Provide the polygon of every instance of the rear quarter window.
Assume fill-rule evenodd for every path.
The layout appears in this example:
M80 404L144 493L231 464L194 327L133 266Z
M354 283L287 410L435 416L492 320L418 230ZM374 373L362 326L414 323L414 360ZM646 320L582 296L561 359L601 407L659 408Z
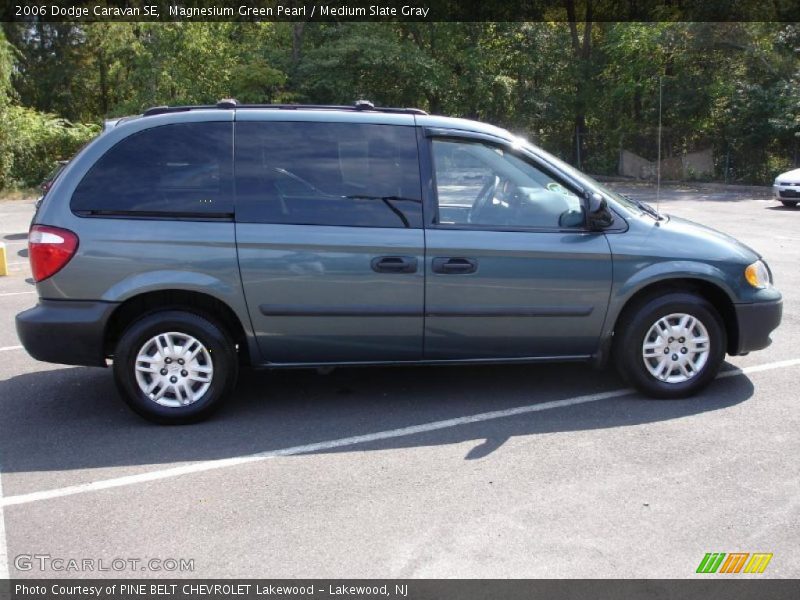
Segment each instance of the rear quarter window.
M229 217L233 215L232 154L232 122L204 122L165 125L135 133L114 145L94 164L75 190L71 202L72 211L84 215L132 215L182 217Z
M259 223L408 228L422 228L422 208L419 169L415 129L411 127L371 124L313 122L244 122L236 122L236 170L237 221Z

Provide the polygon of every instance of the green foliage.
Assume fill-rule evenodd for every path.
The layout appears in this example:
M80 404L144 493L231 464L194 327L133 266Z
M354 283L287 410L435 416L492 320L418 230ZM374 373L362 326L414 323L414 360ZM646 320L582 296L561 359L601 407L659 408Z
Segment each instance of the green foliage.
M5 37L0 38L0 149L13 148L20 156L0 153L0 182L29 181L41 172L42 153L66 151L72 138L84 139L94 129L69 126L49 114L77 123L93 123L107 117L135 114L151 106L215 102L227 96L251 103L296 102L347 104L364 97L380 105L416 106L435 113L481 119L509 128L589 171L613 175L621 147L655 160L658 153L659 86L663 95L662 158L711 147L718 163L716 177L767 184L778 169L797 164L800 136L800 28L796 24L747 22L495 23L324 23L320 22L274 23L51 23L4 23ZM31 141L17 142L21 127L28 127L44 138L51 134L65 143L52 146ZM586 5L565 0L579 21L585 15ZM31 108L6 119L2 112L14 104Z
M97 125L73 124L63 119L23 107L11 106L6 108L3 130L6 134L2 148L2 155L11 158L0 173L0 184L1 188L28 187L38 185L52 168L57 160L70 159L78 149L98 134L100 129Z
M13 65L12 47L8 42L3 32L0 30L0 107L5 106L8 102L13 89L11 81Z
M12 49L6 40L5 36L0 30L0 123L6 123L8 118L7 114L10 98L12 91L11 77L13 65L12 53ZM0 189L2 189L4 177L10 170L13 160L12 156L6 151L8 144L10 133L8 127L0 126Z

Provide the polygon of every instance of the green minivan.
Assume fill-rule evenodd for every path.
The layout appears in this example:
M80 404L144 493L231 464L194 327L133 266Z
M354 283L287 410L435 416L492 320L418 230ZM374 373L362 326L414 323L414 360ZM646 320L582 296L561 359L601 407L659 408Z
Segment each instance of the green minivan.
M365 100L350 106L245 105L229 99L210 106L159 107L114 122L66 166L38 208L29 233L29 253L39 304L17 316L18 337L34 359L59 363L112 367L121 395L140 415L160 423L187 423L207 417L234 389L240 364L265 368L500 362L585 361L601 366L612 360L623 377L648 397L680 398L697 392L714 378L724 358L764 348L781 319L782 302L767 265L756 252L728 236L615 193L555 157L502 129L473 121L429 115L417 109L376 108Z

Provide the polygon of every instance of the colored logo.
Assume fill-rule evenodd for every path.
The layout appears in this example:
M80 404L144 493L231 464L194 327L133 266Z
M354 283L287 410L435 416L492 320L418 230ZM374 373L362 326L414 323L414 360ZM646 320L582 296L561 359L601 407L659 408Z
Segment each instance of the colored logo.
M697 573L718 573L729 574L748 573L752 574L763 573L774 555L770 553L706 553L696 570Z

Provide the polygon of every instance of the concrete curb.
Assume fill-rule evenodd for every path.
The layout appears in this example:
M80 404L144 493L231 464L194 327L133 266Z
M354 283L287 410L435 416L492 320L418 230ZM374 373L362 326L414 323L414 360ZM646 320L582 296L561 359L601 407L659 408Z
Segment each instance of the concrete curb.
M681 181L673 180L662 180L661 185L667 187L689 187L698 189L721 190L726 190L734 192L747 192L758 193L768 195L772 195L772 186L742 185L717 182ZM595 175L590 176L602 182L615 183L623 183L655 187L655 181L622 177Z

